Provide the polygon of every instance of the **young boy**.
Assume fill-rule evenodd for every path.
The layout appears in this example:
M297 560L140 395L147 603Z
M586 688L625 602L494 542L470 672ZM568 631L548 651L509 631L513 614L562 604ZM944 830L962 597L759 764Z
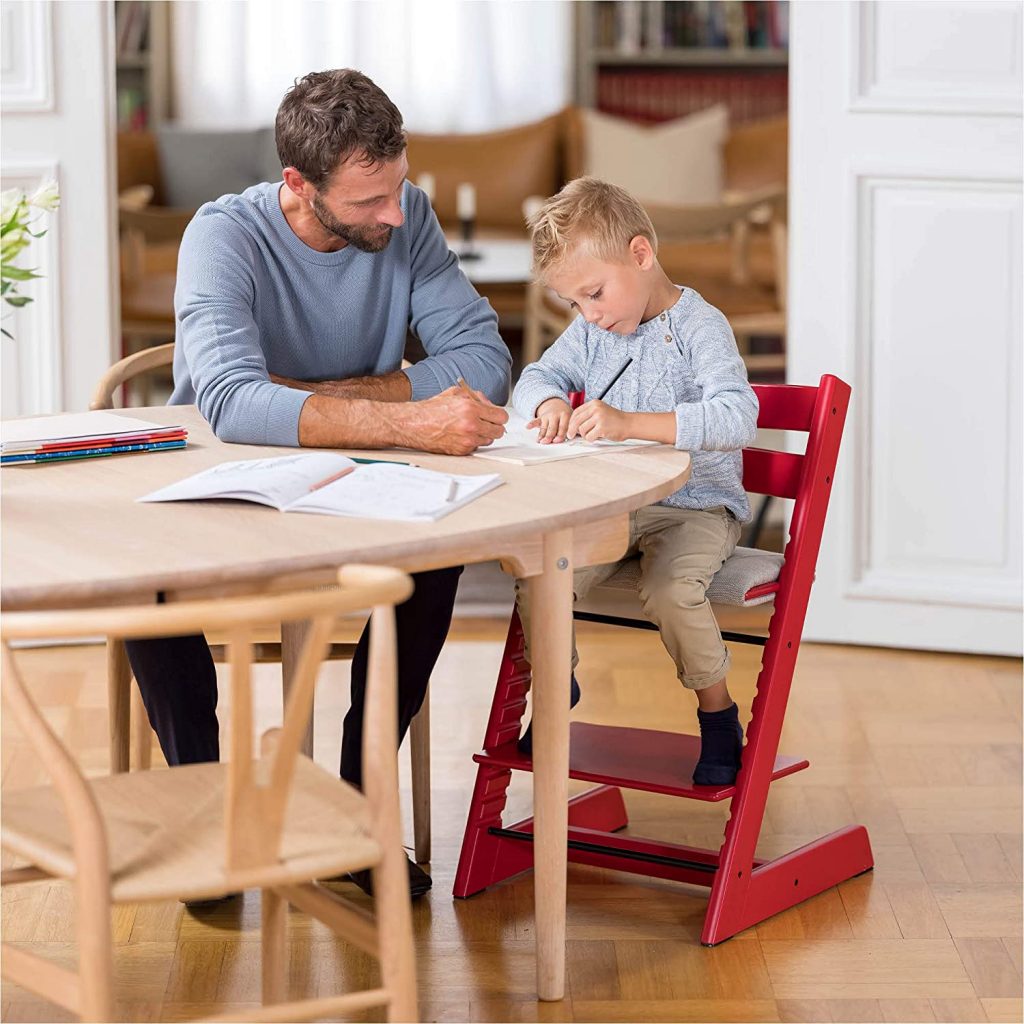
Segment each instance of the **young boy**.
M683 686L696 692L702 753L693 775L694 784L719 786L733 783L741 760L742 728L725 680L731 661L705 593L712 578L735 549L742 525L751 515L741 480L741 450L755 439L758 406L726 317L691 289L674 285L658 263L654 226L639 202L623 189L587 176L570 182L530 218L535 276L569 302L579 315L538 361L525 368L512 397L515 408L539 429L539 443L557 444L569 439L648 439L690 451L693 469L686 485L660 502L631 514L628 557L640 555L639 595L645 615L657 625ZM573 577L576 600L615 573L619 563L578 569ZM519 580L515 588L529 656L530 623L528 586ZM594 398L572 411L566 395L577 390L596 397L614 380L603 400ZM533 749L530 726L519 743L526 753ZM580 693L572 675L572 704ZM579 661L574 645L573 670Z

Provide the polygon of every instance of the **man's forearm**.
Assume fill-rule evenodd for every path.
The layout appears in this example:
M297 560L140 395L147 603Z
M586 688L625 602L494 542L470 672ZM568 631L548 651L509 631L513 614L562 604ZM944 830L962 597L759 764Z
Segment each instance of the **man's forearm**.
M375 402L395 403L410 401L412 394L411 384L407 375L400 370L384 375L346 379L309 382L296 380L271 374L271 380L283 385L326 397L349 399L363 399Z
M357 449L408 446L410 442L408 415L413 403L381 402L358 398L341 398L315 393L303 405L298 422L299 444L304 447L329 447Z

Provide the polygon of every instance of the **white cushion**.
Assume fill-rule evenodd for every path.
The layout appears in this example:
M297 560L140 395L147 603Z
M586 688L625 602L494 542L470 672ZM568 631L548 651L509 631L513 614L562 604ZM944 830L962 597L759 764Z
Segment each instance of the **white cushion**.
M724 180L723 147L728 130L728 108L720 104L695 114L651 127L641 126L629 121L590 110L583 110L585 173L621 186L642 201L670 205L708 204L720 202Z
M784 561L783 554L742 547L737 547L732 555L713 578L707 593L708 598L712 603L749 607L773 601L774 593L768 593L746 600L746 594L752 588L777 581ZM576 610L601 614L635 616L640 612L635 596L640 577L640 561L636 558L627 560L609 580L589 593L584 600L577 603Z

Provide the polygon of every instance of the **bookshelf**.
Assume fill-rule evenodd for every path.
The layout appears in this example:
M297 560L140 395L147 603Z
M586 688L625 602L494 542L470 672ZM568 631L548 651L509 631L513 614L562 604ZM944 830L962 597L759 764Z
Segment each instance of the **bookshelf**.
M789 4L783 0L709 0L705 2L677 2L673 0L598 0L576 4L576 99L579 105L645 122L656 122L682 116L724 101L735 124L785 113L788 107L788 66Z
M169 84L169 0L116 0L114 7L117 117L118 131L150 130L169 117L170 107Z

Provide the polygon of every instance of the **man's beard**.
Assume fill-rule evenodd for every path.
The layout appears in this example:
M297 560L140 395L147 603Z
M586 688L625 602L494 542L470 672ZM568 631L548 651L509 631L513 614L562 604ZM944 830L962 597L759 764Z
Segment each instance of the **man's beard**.
M393 230L391 226L371 228L363 226L345 224L336 219L322 201L319 195L314 195L312 206L314 214L324 229L360 250L369 253L376 253L384 250L390 242Z

